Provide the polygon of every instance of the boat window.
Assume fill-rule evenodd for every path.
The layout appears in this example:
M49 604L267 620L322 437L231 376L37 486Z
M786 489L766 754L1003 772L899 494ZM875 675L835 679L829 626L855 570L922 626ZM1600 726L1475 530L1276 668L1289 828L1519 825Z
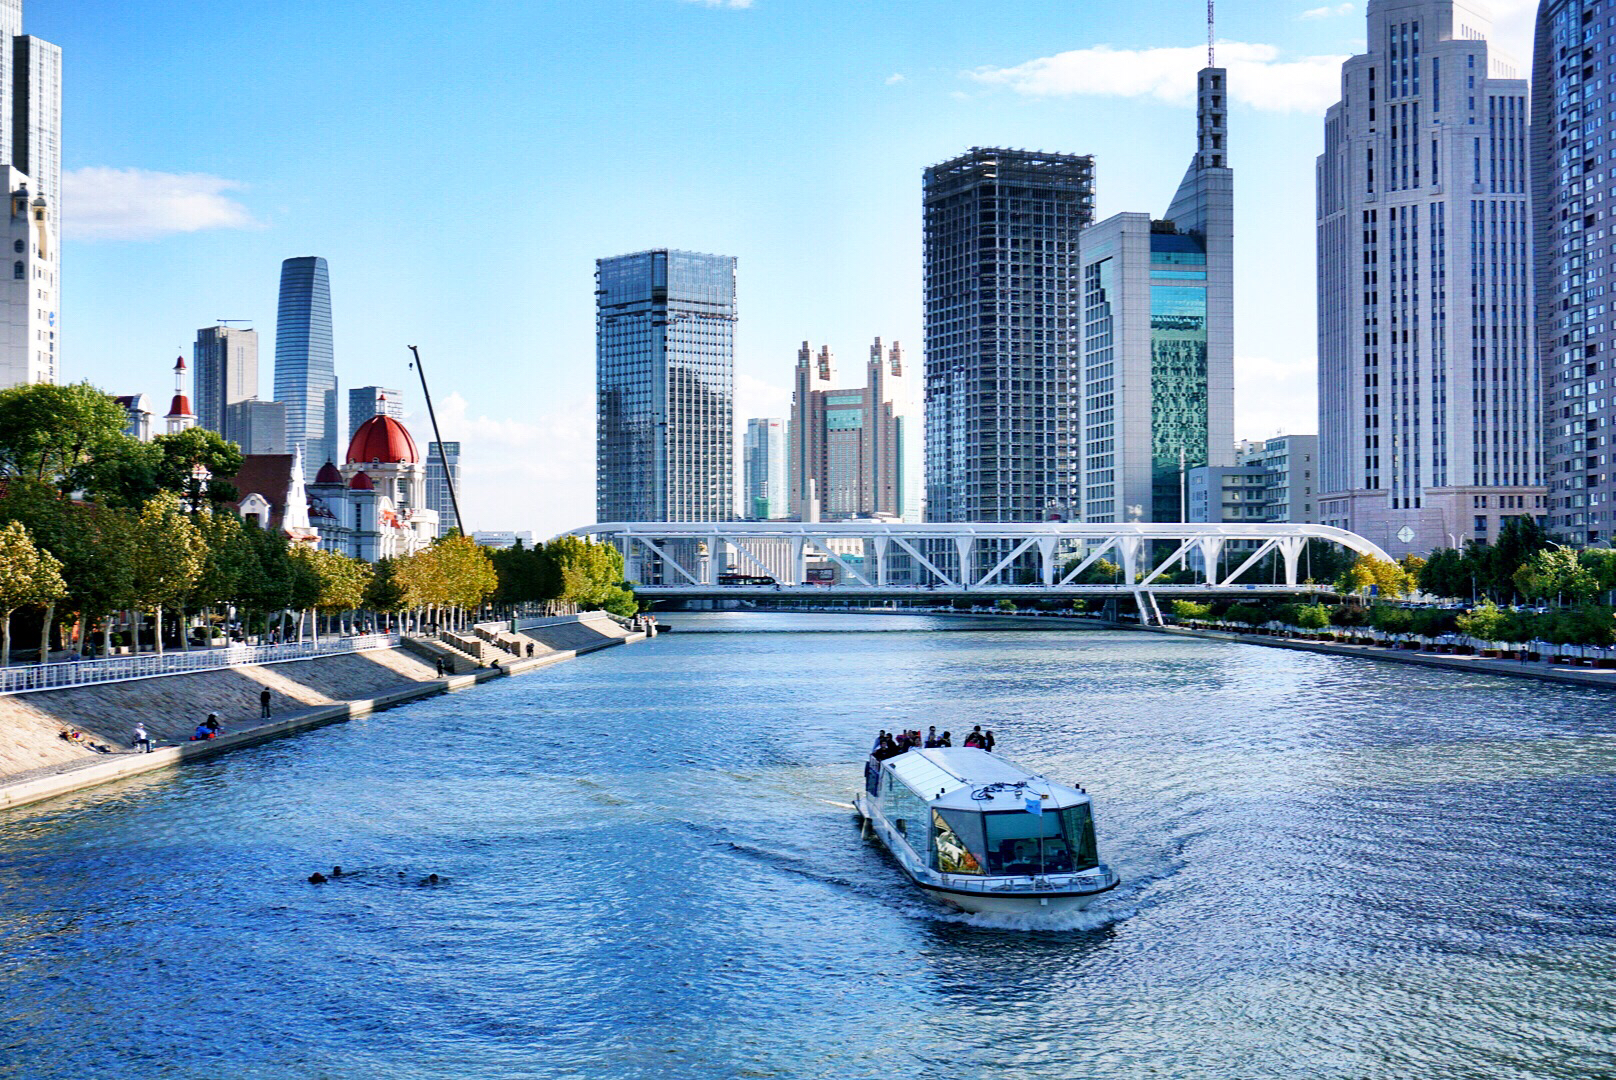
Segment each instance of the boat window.
M1022 811L985 814L987 840L986 861L988 875L1015 876L1075 872L1097 864L1092 821L1088 805L1083 805L1036 815Z
M888 770L882 779L880 801L882 813L907 840L909 844L928 866L932 865L930 813L927 803Z
M933 868L946 873L978 875L983 874L981 854L982 839L981 814L957 811L946 813L934 809L932 818L936 861ZM957 831L949 819L953 819L961 826Z

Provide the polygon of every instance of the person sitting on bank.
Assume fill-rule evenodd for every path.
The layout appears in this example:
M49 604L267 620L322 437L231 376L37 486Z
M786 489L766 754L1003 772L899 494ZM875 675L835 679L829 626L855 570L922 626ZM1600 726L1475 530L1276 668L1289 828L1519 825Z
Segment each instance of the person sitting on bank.
M189 741L203 741L215 738L214 733L209 730L204 723L197 726Z
M215 712L210 712L202 725L211 733L210 737L222 734L222 729L219 720L219 715Z

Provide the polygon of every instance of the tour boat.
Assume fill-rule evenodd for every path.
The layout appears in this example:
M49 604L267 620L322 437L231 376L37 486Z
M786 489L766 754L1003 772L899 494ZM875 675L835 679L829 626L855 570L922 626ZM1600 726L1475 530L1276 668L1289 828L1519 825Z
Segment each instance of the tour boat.
M1089 795L1077 787L1053 782L996 755L974 748L913 749L882 761L871 757L865 769L865 789L855 800L856 811L918 887L933 898L968 912L1001 913L1080 910L1119 884L1118 876L1099 861Z

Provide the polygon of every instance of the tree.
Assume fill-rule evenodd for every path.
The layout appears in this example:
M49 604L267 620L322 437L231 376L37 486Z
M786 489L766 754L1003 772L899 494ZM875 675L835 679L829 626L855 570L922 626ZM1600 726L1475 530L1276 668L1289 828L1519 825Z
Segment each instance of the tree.
M237 491L227 478L237 476L245 460L239 446L226 440L219 433L200 427L193 427L177 433L157 436L151 441L158 454L157 480L161 488L178 494L186 508L194 513L206 507L217 507L238 498Z
M1171 602L1171 611L1175 618L1182 619L1204 619L1210 616L1210 605L1187 600L1176 599Z
M255 521L243 522L243 534L253 549L255 559L238 582L236 602L238 606L265 618L264 633L268 634L268 616L286 610L292 603L292 572L286 535L280 531L261 528Z
M1375 605L1370 612L1371 625L1376 629L1396 639L1408 634L1412 627L1412 616L1407 608L1383 605Z
M1536 600L1555 600L1568 599L1573 605L1588 601L1599 589L1599 579L1578 557L1576 552L1562 546L1537 550L1525 558L1512 577L1515 588L1524 596Z
M396 614L405 608L406 595L396 580L397 561L386 557L372 566L372 575L367 583L362 602L363 608L380 614Z
M134 608L154 613L156 652L162 654L162 612L168 608L181 608L183 618L183 605L203 573L205 561L205 544L201 532L183 511L178 497L171 492L163 492L149 501L141 511L132 537L131 552L134 592ZM181 638L185 636L182 621Z
M1364 554L1359 555L1337 583L1336 591L1346 594L1355 593L1372 585L1377 586L1379 596L1386 598L1397 598L1409 592L1413 583L1407 571L1399 564Z
M368 564L339 553L300 545L291 551L292 557L306 564L318 585L313 605L319 612L328 616L358 609L363 605L366 589L374 573Z
M1474 608L1457 617L1456 622L1460 632L1477 641L1493 643L1502 640L1504 613L1490 600L1484 600Z
M1608 548L1590 548L1579 552L1579 559L1583 564L1595 577L1599 591L1606 592L1616 589L1616 551Z
M79 487L79 472L103 449L122 440L128 413L116 400L86 383L67 385L37 383L11 387L0 392L0 477L49 484L64 491Z
M0 626L0 666L9 666L12 615L18 607L54 602L66 595L66 588L60 573L62 563L52 555L36 546L28 531L20 522L12 521L0 527L0 611L3 615L3 622Z
M623 587L623 562L620 554L612 544L598 544L576 536L562 536L542 546L542 594L544 598L571 602L586 610L603 608L612 595L612 591Z
M1303 629L1316 631L1326 629L1330 624L1330 613L1324 605L1315 601L1313 604L1301 605L1298 609L1296 619L1296 625Z
M1418 586L1421 591L1433 596L1453 598L1470 596L1472 589L1472 581L1465 567L1463 557L1459 551L1449 548L1441 548L1434 551L1418 572Z

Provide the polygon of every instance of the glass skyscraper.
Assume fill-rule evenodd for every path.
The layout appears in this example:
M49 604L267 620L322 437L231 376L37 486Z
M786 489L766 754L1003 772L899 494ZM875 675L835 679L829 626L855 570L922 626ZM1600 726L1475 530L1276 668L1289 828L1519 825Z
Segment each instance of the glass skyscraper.
M925 418L925 513L928 521L1035 522L1053 514L1064 515L1078 495L1075 455L1077 370L1078 234L1094 217L1094 158L975 147L964 155L928 168L924 174Z
M439 514L438 536L446 536L453 529L459 529L459 520L455 510L455 497L460 491L460 465L461 443L457 441L433 442L428 443L425 477L425 505ZM451 495L451 483L455 489Z
M328 267L323 257L297 257L283 261L280 286L275 357L274 398L287 404L287 441L293 452L302 447L308 481L327 460L339 464L337 382L334 370L332 321Z
M360 425L375 415L386 415L402 421L404 414L402 395L398 390L376 386L350 388L348 395L348 415L347 436L350 441Z
M256 331L221 325L199 329L193 351L193 394L198 426L226 435L226 410L228 406L257 397L259 380L258 365L258 339Z
M722 521L734 519L734 329L736 317L736 259L729 257L661 249L597 260L597 512L599 521Z
M1342 64L1342 99L1325 113L1323 152L1317 161L1318 357L1320 467L1319 522L1358 532L1394 555L1495 540L1505 518L1542 513L1540 384L1535 352L1527 172L1527 85L1512 61L1489 44L1490 21L1482 9L1449 0L1370 0L1366 51Z
M788 509L787 484L786 423L781 418L752 418L748 420L743 447L743 464L745 480L743 515L751 520L775 520L785 518Z
M1197 152L1163 219L1140 213L1116 214L1085 232L1080 245L1083 284L1080 448L1081 520L1093 522L1174 522L1187 520L1187 471L1199 467L1233 465L1233 349L1232 318L1233 174L1228 164L1226 71L1211 66L1198 72Z

